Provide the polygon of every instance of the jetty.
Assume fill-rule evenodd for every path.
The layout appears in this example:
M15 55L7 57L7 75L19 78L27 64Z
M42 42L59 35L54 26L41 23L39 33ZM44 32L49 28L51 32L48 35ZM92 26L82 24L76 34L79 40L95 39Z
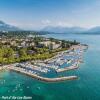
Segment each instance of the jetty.
M76 76L69 76L65 77L53 78L48 78L40 76L39 75L28 72L27 72L24 70L20 68L11 67L11 65L9 68L10 70L18 72L26 75L31 76L31 77L41 81L48 82L59 82L69 80L74 80L79 78Z
M69 66L71 67L67 67L55 70L58 72L70 71L71 70L78 69L80 67L78 66Z
M63 68L57 69L56 72L62 72L67 71L74 70L79 68L79 60L77 63L71 66Z

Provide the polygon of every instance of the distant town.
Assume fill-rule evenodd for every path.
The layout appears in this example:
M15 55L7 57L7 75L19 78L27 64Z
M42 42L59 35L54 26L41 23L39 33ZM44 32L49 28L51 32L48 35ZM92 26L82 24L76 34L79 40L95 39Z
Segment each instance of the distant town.
M0 64L6 64L18 62L32 60L44 60L48 58L50 58L56 55L57 52L61 51L66 50L72 46L73 45L75 45L80 44L74 40L75 41L70 41L60 40L52 38L47 38L40 35L36 33L32 34L31 34L27 32L26 33L22 32L20 33L24 33L25 34L20 34L24 36L19 36L20 32L10 32L12 33L8 32L3 32L1 36L0 37ZM31 35L28 35L29 34Z

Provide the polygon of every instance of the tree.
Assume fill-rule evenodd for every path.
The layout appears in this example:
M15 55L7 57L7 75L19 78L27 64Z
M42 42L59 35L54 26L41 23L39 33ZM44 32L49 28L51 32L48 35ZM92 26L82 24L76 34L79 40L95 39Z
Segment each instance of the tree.
M23 61L27 60L28 55L27 55L26 51L27 53L27 49L23 48L19 50L20 60Z
M66 41L64 40L62 40L61 43L62 48L65 48L65 45Z
M14 54L14 50L12 48L8 48L7 55L8 63L12 63L15 62Z
M0 63L4 62L3 61L3 51L0 47Z

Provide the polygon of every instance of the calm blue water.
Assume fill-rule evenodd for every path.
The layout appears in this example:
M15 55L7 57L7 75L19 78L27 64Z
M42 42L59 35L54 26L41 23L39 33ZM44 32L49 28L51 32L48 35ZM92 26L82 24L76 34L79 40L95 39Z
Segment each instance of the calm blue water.
M32 96L33 99L31 100L100 100L100 35L76 35L58 34L49 34L48 37L52 37L60 39L70 40L74 40L75 39L83 43L85 43L89 45L89 49L84 54L84 63L81 64L79 69L77 70L62 73L62 76L66 74L67 75L78 75L79 77L79 79L78 80L68 81L57 83L49 83L41 82L31 78L24 75L19 74L14 72L0 72L0 96L2 95L6 95L11 96L9 95L20 96L24 96L24 95L28 96ZM16 88L19 83L21 85L19 86L16 91Z

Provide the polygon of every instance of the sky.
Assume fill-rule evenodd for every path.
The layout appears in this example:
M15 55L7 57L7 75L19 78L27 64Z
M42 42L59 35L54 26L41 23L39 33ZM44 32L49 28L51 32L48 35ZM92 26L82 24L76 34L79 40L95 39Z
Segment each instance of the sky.
M43 27L50 26L55 26L68 27L77 26L89 28L89 27L100 26L100 0L0 0L0 20L1 20L9 24L17 26L23 29L37 29L35 30L42 29Z

